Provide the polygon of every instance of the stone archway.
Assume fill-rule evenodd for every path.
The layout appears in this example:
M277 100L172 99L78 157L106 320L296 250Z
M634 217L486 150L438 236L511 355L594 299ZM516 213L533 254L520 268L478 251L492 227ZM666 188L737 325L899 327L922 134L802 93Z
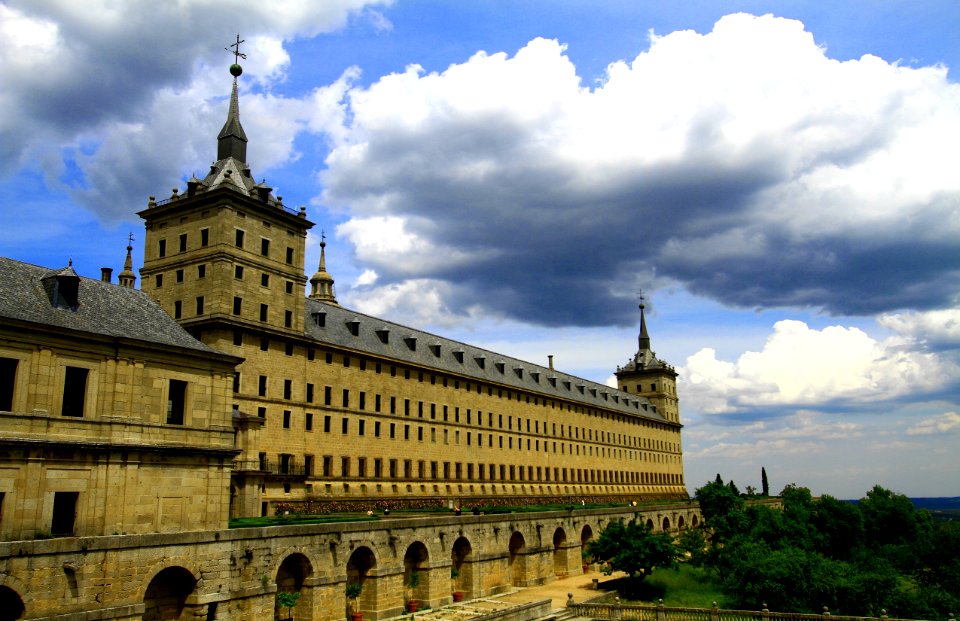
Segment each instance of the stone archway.
M468 539L462 536L456 539L452 547L452 551L451 580L453 593L463 593L465 597L472 598L474 595L474 565L472 557L472 547Z
M670 528L670 521L669 517L664 517L662 523L662 528L663 532L669 532Z
M587 551L588 545L593 538L593 530L589 524L585 524L581 530L580 535L582 569L585 574L588 570L589 565L592 561L592 559Z
M415 541L408 546L404 556L404 565L403 586L406 599L418 601L429 599L430 590L430 573L427 567L429 560L429 553L425 545L419 541Z
M509 574L511 578L511 585L516 586L524 586L526 579L526 546L524 536L518 531L514 531L511 536L509 543Z
M691 519L691 523L693 528L695 528L699 526L699 522L698 517L695 513Z
M567 539L565 531L562 527L558 527L555 531L553 537L553 563L554 575L560 578L568 576L567 549Z
M4 585L0 587L0 621L17 621L23 618L25 613L25 606L19 594L16 591Z
M163 569L152 578L145 592L143 621L175 621L185 617L184 612L186 599L194 591L196 584L196 579L190 571L182 567L175 566Z
M654 531L655 527L654 521L652 519L648 519L646 523L647 529L652 532Z
M677 526L679 530L684 530L685 528L685 521L683 516L678 516Z
M365 609L374 610L377 600L377 580L369 575L376 566L376 556L368 546L361 546L352 551L347 563L347 584L359 584L363 590L357 601L357 610L361 612ZM348 611L353 602L345 601Z
M300 553L293 553L286 557L278 568L275 579L278 593L300 593L300 598L292 610L283 610L279 605L275 606L275 620L286 619L288 612L292 614L291 618L296 620L305 619L311 619L312 602L311 591L304 588L305 581L312 576L313 570L312 565L307 557Z

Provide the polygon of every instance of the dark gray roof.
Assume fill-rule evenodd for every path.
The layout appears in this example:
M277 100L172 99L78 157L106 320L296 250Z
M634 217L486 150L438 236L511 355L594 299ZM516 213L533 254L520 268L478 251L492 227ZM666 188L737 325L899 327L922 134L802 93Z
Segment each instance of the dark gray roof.
M545 397L577 402L585 406L608 410L661 422L667 421L645 398L555 370L370 316L349 309L307 298L306 303L305 331L308 337L317 341L376 356L381 356L423 367L541 395ZM323 314L323 325L318 325L316 314Z
M204 353L220 353L195 339L161 309L158 304L142 291L76 275L72 268L54 270L0 257L0 319L23 321L51 327L184 348ZM55 305L52 299L53 283L58 276L78 280L77 310Z

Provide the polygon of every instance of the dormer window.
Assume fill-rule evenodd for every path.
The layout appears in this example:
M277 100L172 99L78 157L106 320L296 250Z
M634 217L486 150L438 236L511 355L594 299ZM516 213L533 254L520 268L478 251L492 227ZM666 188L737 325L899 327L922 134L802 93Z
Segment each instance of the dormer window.
M354 337L359 336L360 321L356 317L346 322L349 331Z
M389 330L385 328L382 328L375 331L378 338L384 344L389 344Z
M539 383L540 379L540 372L538 371L532 371L531 370L530 375L536 383Z
M479 368L484 369L485 367L485 363L486 359L485 356L480 355L482 356L478 356L474 357L474 359L477 364Z
M324 312L315 312L311 314L313 318L315 324L319 327L325 327L325 323L326 313Z
M522 367L516 367L515 366L514 371L518 377L518 378L522 379L524 370Z
M429 348L431 352L432 352L434 356L439 358L441 354L441 345L436 343L429 345Z
M557 385L557 379L555 376L551 376L547 378L551 386L556 387Z
M464 360L465 352L462 350L455 350L454 352L453 350L453 355L458 362L462 364L463 364Z
M417 341L416 337L412 336L407 336L403 339L408 348L412 351L416 351L416 347Z
M498 372L502 374L505 372L505 364L503 361L499 361L495 363L495 366Z
M52 303L54 307L67 309L75 311L79 308L79 289L80 279L74 271L72 267L68 267L53 275L43 278L43 282Z

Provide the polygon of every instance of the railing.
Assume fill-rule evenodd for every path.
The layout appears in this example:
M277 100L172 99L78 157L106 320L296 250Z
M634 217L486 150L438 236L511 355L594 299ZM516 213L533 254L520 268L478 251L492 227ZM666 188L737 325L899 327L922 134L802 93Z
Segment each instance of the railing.
M765 608L760 611L732 610L719 609L716 605L709 609L701 608L667 607L662 604L656 605L622 605L618 597L614 603L576 603L570 598L566 604L568 611L577 617L609 621L791 621L876 621L880 619L887 621L905 621L887 617L886 611L879 617L833 616L825 606L823 614L811 614L776 612L771 612ZM956 621L951 612L949 621Z

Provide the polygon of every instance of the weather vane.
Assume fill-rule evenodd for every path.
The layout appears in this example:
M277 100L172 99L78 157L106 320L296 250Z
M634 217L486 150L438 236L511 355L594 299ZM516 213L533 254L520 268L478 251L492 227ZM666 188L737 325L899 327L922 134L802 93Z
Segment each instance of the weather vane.
M131 246L132 246L132 242L134 241L134 237L131 231L128 235L128 245Z
M640 302L640 308L642 309L644 306L645 297L642 289L638 289L638 298Z
M239 51L239 47L241 43L245 42L245 40L241 40L238 32L235 43L224 49L235 56L235 62L230 68L230 72L235 78L240 76L242 73L242 68L239 64L239 59L243 59L246 60L247 55ZM235 48L232 50L229 48Z

